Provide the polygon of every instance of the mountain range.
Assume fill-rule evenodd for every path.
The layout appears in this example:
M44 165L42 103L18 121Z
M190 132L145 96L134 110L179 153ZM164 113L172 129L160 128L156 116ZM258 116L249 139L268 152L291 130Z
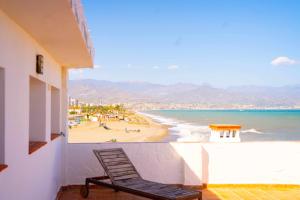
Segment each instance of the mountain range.
M300 85L285 86L279 87L255 86L241 86L222 88L213 87L207 84L198 85L194 84L180 83L170 85L156 84L145 82L115 82L100 80L84 79L86 80L69 80L69 96L80 100L87 103L101 103L105 104L116 103L135 103L186 104L194 104L220 107L234 105L250 105L253 107L296 107L300 105Z

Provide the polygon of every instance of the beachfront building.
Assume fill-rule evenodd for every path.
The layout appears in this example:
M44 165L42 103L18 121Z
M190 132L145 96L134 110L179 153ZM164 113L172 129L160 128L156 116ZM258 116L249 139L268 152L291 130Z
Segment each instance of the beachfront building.
M240 136L240 131L241 127L240 125L224 124L211 124L210 126L211 132L209 140L211 142L239 142L241 141Z
M230 199L242 199L238 196L248 194L248 199L260 199L259 194L266 199L276 199L273 195L281 195L282 199L296 199L299 195L300 175L299 171L300 165L300 147L299 142L264 142L242 143L209 143L187 142L153 143L142 142L138 143L67 143L68 134L67 123L68 97L67 92L68 69L78 67L91 67L93 63L93 51L82 9L78 0L0 0L0 200L29 200L80 199L79 185L83 185L86 177L102 176L104 172L92 152L93 149L113 148L118 147L123 148L139 172L145 179L163 183L183 185L196 187L234 184L260 184L258 191L253 187L248 191L244 189L237 193L237 189L232 187L227 190L222 186L223 196L218 195L218 189L208 190L203 195L204 199L223 199L226 195ZM95 190L90 193L91 199L139 199L134 196L127 196L123 193L115 193L110 190ZM276 189L272 192L263 190L262 184L273 185L284 184L284 193Z
M67 122L68 97L67 93L68 69L79 67L93 67L93 49L80 1L76 0L0 0L0 200L52 200L56 198L57 193L64 182L64 170L66 142Z

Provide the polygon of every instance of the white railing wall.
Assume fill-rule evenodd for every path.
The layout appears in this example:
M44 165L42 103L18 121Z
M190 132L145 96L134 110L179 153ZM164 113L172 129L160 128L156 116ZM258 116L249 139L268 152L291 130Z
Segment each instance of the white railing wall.
M104 174L99 162L93 154L91 150L106 148L122 147L126 152L143 178L164 183L191 185L200 185L204 183L213 184L295 184L300 185L300 142L254 142L250 143L229 143L225 144L215 143L111 143L89 144L67 144L66 178L65 185L70 185L83 184L86 177L100 176Z
M104 173L98 161L91 151L94 149L121 147L123 148L143 178L164 183L173 183L180 184L184 183L190 185L200 185L202 173L201 166L201 145L194 143L103 143L101 144L68 144L66 178L66 183L69 185L80 184L84 183L84 179L87 177L100 176ZM192 169L188 166L191 165Z
M203 163L202 167L203 173L203 182L213 184L295 184L300 185L300 175L299 171L300 167L300 142L250 142L248 143L216 144L209 144L203 145L202 155L203 159Z

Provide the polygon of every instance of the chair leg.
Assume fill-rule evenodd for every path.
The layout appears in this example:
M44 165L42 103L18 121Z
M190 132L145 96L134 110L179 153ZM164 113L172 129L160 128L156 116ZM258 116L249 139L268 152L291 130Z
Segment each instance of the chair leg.
M83 198L87 198L89 194L89 179L86 179L86 181L85 185L81 187L80 193Z

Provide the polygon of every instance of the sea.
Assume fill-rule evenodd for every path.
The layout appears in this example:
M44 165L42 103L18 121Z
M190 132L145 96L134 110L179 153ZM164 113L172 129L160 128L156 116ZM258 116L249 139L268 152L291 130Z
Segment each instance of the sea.
M156 110L152 111L147 111L142 113L157 122L166 125L168 125L170 134L163 142L178 141L182 141L186 142L191 141L205 142L209 141L210 130L209 127L210 124L237 124L242 126L240 136L242 142L263 141L300 141L300 110Z

